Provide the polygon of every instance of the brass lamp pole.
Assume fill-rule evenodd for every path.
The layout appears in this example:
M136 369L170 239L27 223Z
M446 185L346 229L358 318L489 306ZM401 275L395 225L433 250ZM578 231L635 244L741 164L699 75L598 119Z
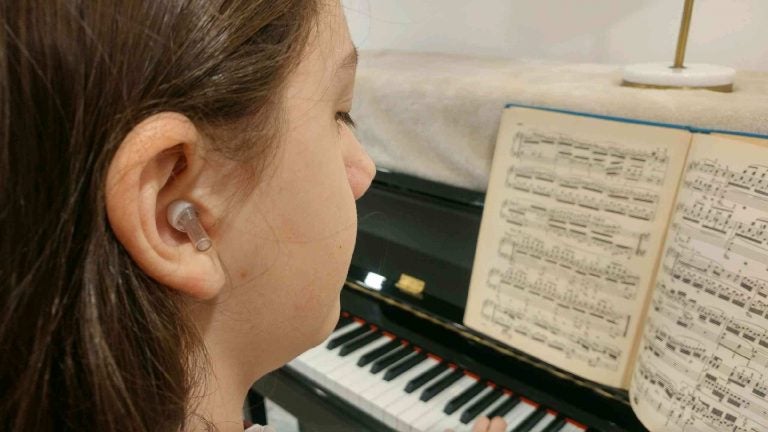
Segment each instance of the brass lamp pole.
M694 0L685 0L678 39L674 62L671 67L664 63L652 63L631 65L624 68L624 77L622 85L633 87L661 89L704 89L723 92L733 92L733 81L735 73L734 69L728 67L706 64L684 65L685 54L690 28L693 10Z
M683 68L686 48L692 15L694 0L685 0L683 14L681 22L673 68Z

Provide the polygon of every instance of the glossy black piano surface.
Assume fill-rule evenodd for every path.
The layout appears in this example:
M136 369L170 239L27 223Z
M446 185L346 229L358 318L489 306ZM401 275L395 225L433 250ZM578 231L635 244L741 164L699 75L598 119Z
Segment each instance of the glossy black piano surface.
M433 415L471 416L468 410L493 398L493 402L479 413L484 414L501 405L517 405L522 419L514 430L540 430L533 427L542 418L552 419L546 431L579 430L575 425L583 425L591 431L645 431L628 406L626 393L585 381L468 329L461 324L482 210L483 194L387 172L379 172L371 189L358 203L359 225L358 239L346 286L342 293L342 308L347 316L358 318L368 332L338 345L332 352L323 346L302 357L319 362L358 361L365 366L326 366L326 370L336 369L343 385L328 384L329 375L305 370L301 358L256 386L299 418L303 431L386 430L409 430L406 424L386 424L363 402L365 398L346 388L360 386L349 382L364 378L383 381L386 375L409 360L415 364L414 350L429 354L450 368L412 393L424 393L431 385L438 394L431 399ZM408 293L395 286L402 273L426 282L420 294ZM400 357L386 365L375 375L369 371L379 360L399 351ZM454 382L441 391L437 382L451 374ZM401 382L401 396L391 394L390 398L409 396ZM294 392L284 396L278 389L282 386ZM392 338L407 345L396 349ZM362 362L357 358L373 351ZM355 372L355 368L366 368L367 372ZM383 388L384 384L372 381L373 385ZM335 332L350 332L351 327ZM341 356L342 350L353 352Z

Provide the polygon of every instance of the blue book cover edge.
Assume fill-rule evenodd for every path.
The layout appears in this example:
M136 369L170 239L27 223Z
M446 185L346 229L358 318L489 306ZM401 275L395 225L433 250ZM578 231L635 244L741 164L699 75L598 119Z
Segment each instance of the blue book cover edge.
M629 118L580 112L554 108L513 103L507 103L504 108L511 108L518 107L559 113L591 118L635 124L671 128L675 129L686 130L692 133L704 133L706 134L717 133L748 137L757 138L768 139L768 135L737 131L699 128L699 127L668 123Z

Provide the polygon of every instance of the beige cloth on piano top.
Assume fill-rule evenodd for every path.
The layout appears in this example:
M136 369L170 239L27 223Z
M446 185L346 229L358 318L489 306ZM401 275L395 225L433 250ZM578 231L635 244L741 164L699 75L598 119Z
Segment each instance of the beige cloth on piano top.
M502 108L508 103L514 103L701 127L711 129L722 129L768 134L768 72L737 72L735 93L727 94L708 91L658 90L621 87L621 66L611 65L528 62L439 54L426 54L385 51L362 51L357 78L353 115L359 125L357 135L379 167L480 191L486 188Z

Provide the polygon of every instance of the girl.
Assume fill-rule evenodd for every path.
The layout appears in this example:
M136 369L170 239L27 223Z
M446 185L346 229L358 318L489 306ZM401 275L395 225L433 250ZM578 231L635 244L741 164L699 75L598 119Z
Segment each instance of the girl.
M255 380L328 337L339 315L339 294L353 250L357 226L354 200L366 191L374 173L373 163L352 134L350 114L356 57L338 0L3 0L0 45L0 386L0 427L5 430L187 431L208 429L242 431L241 408L247 389ZM203 252L168 221L167 210L180 199L191 204L213 245ZM482 419L475 430L501 430L503 421Z

